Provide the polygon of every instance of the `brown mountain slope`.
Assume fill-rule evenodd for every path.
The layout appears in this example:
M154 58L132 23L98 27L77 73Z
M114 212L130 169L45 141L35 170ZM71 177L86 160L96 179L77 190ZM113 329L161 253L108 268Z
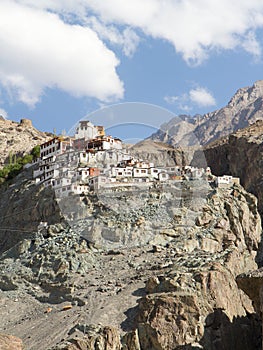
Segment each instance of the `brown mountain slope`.
M50 138L50 134L45 133L39 131L33 127L31 121L27 119L21 119L20 123L0 118L0 168L9 161L9 155L16 155L20 156L28 152L36 145L42 143L49 138Z
M245 188L248 191L256 195L259 202L259 210L262 215L263 211L263 180L262 176L263 170L263 121L259 121L248 127L240 130L227 137L216 141L213 143L205 147L204 152L208 164L211 168L214 175L230 174L240 177L241 183Z

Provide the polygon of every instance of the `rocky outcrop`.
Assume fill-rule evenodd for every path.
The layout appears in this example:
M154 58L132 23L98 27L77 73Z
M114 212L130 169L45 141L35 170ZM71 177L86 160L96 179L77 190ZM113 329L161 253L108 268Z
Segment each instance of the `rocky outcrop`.
M213 188L206 181L200 180L171 184L163 184L144 189L94 192L84 196L70 196L60 200L54 197L51 190L35 184L30 178L29 168L14 180L1 189L0 205L3 213L2 223L7 229L0 259L0 298L9 298L8 304L19 310L25 303L30 308L31 298L45 304L45 310L32 311L32 318L22 315L20 319L13 320L9 313L4 313L0 331L12 331L24 341L28 349L45 349L59 343L65 349L73 349L81 346L88 349L102 348L128 350L160 350L201 348L209 349L257 350L260 336L259 323L250 299L237 287L236 276L257 268L255 261L261 236L261 223L256 198L237 185L224 189ZM50 339L43 342L47 328ZM30 340L26 335L30 327ZM57 305L66 302L65 308Z
M23 347L22 340L12 335L0 334L0 349L3 350L23 350Z
M146 284L147 295L139 300L138 325L138 333L142 349L180 349L186 346L198 347L203 346L204 349L254 349L258 348L260 337L259 327L255 327L257 318L252 316L254 311L248 299L238 289L235 278L244 268L247 272L254 263L258 244L260 237L260 222L258 214L255 222L251 215L251 221L245 213L245 206L239 213L236 209L237 202L242 202L243 193L236 190L234 202L226 200L221 208L220 199L216 195L203 210L203 214L210 217L209 221L204 222L203 231L212 234L203 236L206 243L203 242L203 250L195 249L191 252L185 252L175 258L166 273L149 279ZM215 222L215 208L220 217L219 221ZM248 239L252 232L257 233L252 240ZM239 219L243 216L247 223L240 223ZM222 241L219 245L212 243L216 236L216 242ZM252 224L249 229L247 225L249 220ZM253 227L257 220L259 226Z
M250 298L253 302L253 304L262 322L263 302L263 270L261 267L260 269L246 273L240 274L236 279L238 285L240 289L242 289ZM263 347L263 343L262 341L262 345ZM262 328L263 330L263 325ZM263 338L263 333L262 336Z
M0 253L12 247L24 238L30 237L36 232L40 222L46 222L49 224L60 223L63 219L60 209L56 202L55 196L53 190L40 185L36 186L35 182L32 178L32 167L25 170L14 179L1 185L0 190L0 228Z
M69 350L76 350L83 349L90 350L97 349L118 350L122 349L120 338L120 334L116 328L108 326L105 327L97 325L77 325L70 331L71 335L69 340L65 343L58 346L54 349ZM83 332L85 334L83 337Z
M262 160L263 152L263 140L262 136L263 130L263 121L259 121L254 124L244 129L240 130L226 138L220 140L206 147L204 151L207 163L211 168L214 175L230 174L239 177L242 184L246 190L257 196L259 210L262 215L263 211L263 189L262 178L263 164Z
M4 119L0 119L0 168L5 164L9 162L10 157L17 156L22 156L25 154L30 152L34 146L38 145L44 142L52 136L49 134L39 131L32 126L31 120L27 119L21 119L20 123Z
M169 122L162 125L159 131L151 136L152 139L156 141L163 141L175 145L187 146L196 144L201 145L205 145L215 140L228 135L233 132L257 121L263 119L263 81L261 80L254 83L253 87L247 87L239 89L231 99L227 106L215 111L202 116L198 115L192 118L189 116L180 116L173 119Z
M194 153L194 149L190 148L183 148L179 147L177 148L172 146L167 143L161 142L157 142L150 140L144 140L130 147L129 151L135 158L139 159L143 159L153 163L158 167L172 167L176 165L183 166L190 164Z
M191 226L187 229L173 232L167 231L173 238L166 247L156 246L144 256L143 261L139 266L134 255L129 266L134 267L138 273L143 270L147 275L145 290L145 295L138 300L138 306L124 323L131 326L125 327L126 335L122 336L119 331L109 329L114 335L114 344L107 345L109 349L159 350L180 349L198 349L202 348L208 350L227 349L250 350L260 349L260 324L250 300L238 287L235 277L243 271L248 271L256 267L255 258L261 234L260 218L256 208L256 200L254 196L247 193L237 185L234 189L211 191L196 220L196 225ZM77 339L70 336L62 349L75 349L76 344L85 344L87 349L95 349L95 342L100 341L106 348L105 330L102 326L78 327ZM139 250L131 249L139 257ZM118 265L118 253L114 258ZM128 343L128 339L132 339L132 343Z
M262 305L263 300L262 296L263 288L263 268L253 271L249 271L249 272L238 275L236 279L239 287L240 288L248 295L253 302L254 307L257 312L261 317L262 319L263 303Z
M0 276L0 289L5 291L18 290L27 290L33 295L34 285L41 285L41 290L36 289L35 296L42 301L48 300L54 302L60 302L64 300L74 300L73 293L74 289L70 275L77 273L86 273L94 264L94 257L85 240L81 238L65 225L57 224L41 228L35 235L31 234L31 238L24 239L1 255L0 262L1 269Z

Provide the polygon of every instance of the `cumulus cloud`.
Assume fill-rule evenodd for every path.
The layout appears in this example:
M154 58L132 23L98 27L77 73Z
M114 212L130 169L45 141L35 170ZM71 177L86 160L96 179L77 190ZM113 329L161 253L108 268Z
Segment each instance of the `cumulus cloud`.
M199 107L209 107L214 106L216 105L216 101L211 92L209 92L207 88L201 87L200 88L199 86L192 89L187 93L185 93L179 96L168 96L164 97L164 100L169 104L173 104L180 110L184 112L189 112L193 109L193 105L195 105Z
M0 44L1 48L0 63L0 80L3 86L16 96L21 101L29 105L34 105L39 99L45 88L59 88L75 96L91 96L105 101L122 98L123 94L123 85L116 72L119 62L114 53L107 48L92 29L78 25L71 25L62 21L57 14L31 7L21 5L11 0L1 0L0 5Z
M242 47L249 52L254 54L258 54L256 47L256 37L255 33L256 29L263 26L263 4L262 0L239 0L238 3L234 0L168 0L164 1L160 0L147 0L143 1L137 0L126 2L119 0L98 1L96 0L83 0L83 3L94 11L98 13L104 21L113 21L139 28L152 37L165 39L173 44L177 52L181 53L183 57L187 62L197 64L203 61L212 49L234 49L238 47ZM253 37L253 41L249 40Z
M262 50L259 43L256 38L254 32L250 31L245 38L243 44L242 42L242 47L248 52L252 54L257 61L261 56Z
M1 47L0 68L0 81L4 87L16 95L18 99L30 105L34 105L47 88L56 87L76 96L89 96L104 101L122 98L124 91L123 84L116 70L120 62L114 53L115 45L119 45L126 56L132 57L139 44L141 35L164 40L172 44L176 50L189 65L201 64L213 51L232 50L241 48L259 59L262 52L256 30L263 27L263 0L257 0L216 0L106 0L0 0L0 43Z
M113 29L108 25L120 25L139 30L152 37L168 40L189 64L198 64L208 57L212 50L233 49L240 47L252 54L258 56L261 52L259 43L256 37L256 30L263 26L263 0L238 0L213 0L131 0L124 1L120 0L64 0L63 3L56 0L17 0L18 2L43 9L54 11L63 16L72 14L84 23L86 19L90 17L92 11L109 32Z
M213 106L217 104L216 103L215 99L211 93L205 88L199 87L198 87L194 89L191 89L189 93L189 97L192 102L197 104L198 106L203 107Z
M132 57L137 48L140 41L140 38L132 28L128 27L122 30L122 31L113 25L108 25L98 20L94 15L86 19L85 24L90 26L98 35L102 40L106 40L115 45L121 46L124 54L128 57Z

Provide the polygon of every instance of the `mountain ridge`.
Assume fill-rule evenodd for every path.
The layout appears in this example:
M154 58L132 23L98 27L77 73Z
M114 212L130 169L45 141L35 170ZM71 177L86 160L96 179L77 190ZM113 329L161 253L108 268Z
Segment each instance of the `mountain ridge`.
M196 115L192 117L184 115L178 116L163 124L158 131L150 136L151 139L157 141L164 141L175 146L180 145L185 146L202 145L206 145L213 141L254 123L258 120L263 120L263 80L258 80L251 86L238 89L236 93L232 97L226 106L215 111L207 113L203 115Z

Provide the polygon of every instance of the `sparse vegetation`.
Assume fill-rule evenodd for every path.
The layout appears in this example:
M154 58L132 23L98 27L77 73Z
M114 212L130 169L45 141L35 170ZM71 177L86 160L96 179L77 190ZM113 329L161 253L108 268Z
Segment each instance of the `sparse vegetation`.
M31 150L30 154L27 154L22 157L17 157L16 155L12 155L12 153L9 154L9 164L0 169L0 183L2 183L6 180L12 179L19 174L21 170L22 170L24 165L31 163L31 162L39 157L40 153L40 146L38 145Z
M34 147L33 148L31 151L31 155L32 155L34 160L38 158L40 155L40 145L38 145Z

